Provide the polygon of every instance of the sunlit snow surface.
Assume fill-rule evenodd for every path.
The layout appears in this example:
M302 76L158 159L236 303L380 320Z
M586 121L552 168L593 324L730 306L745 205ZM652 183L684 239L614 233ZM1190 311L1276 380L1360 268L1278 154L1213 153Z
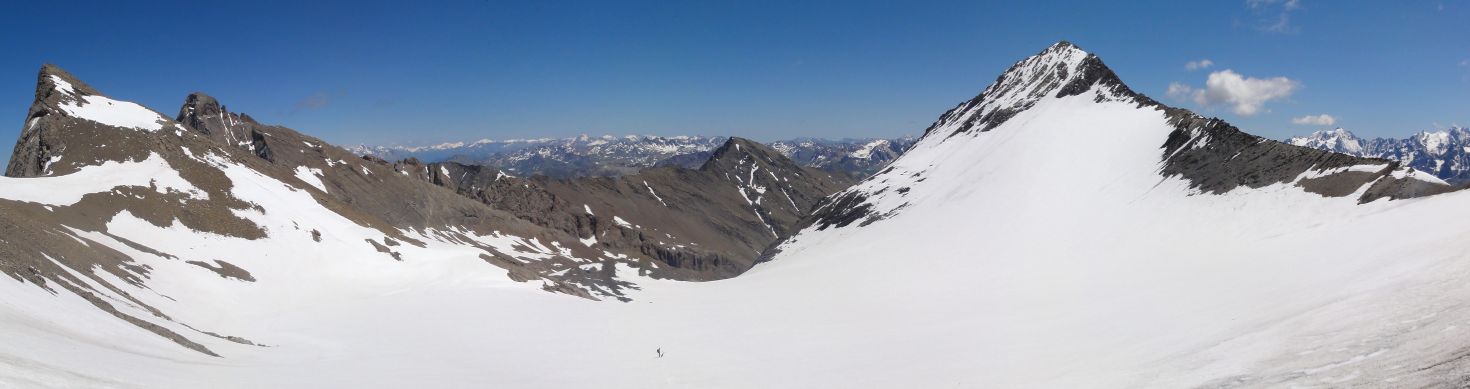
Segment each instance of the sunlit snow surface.
M152 153L143 161L129 161L125 162L107 161L97 165L83 167L78 171L67 175L52 177L24 178L0 177L0 199L12 200L51 205L72 205L79 201L87 194L108 192L118 187L151 187L162 193L181 192L197 199L207 199L208 195L185 180L160 156Z
M52 75L51 79L57 86L57 90L70 96L70 100L63 102L58 106L73 116L112 126L150 131L157 131L162 129L163 124L170 120L147 108L132 102L115 100L102 96L80 94L66 81L57 76Z
M322 173L320 169L314 168L310 168L303 166L298 166L294 171L295 177L312 186L324 192L327 191L326 186L321 179Z
M702 283L649 280L620 267L619 276L640 285L629 303L597 302L541 291L538 284L511 282L502 270L475 257L478 251L414 233L431 244L425 248L398 246L409 261L390 261L361 241L382 236L320 207L309 194L235 164L219 162L240 198L270 211L241 213L273 233L265 242L210 236L175 225L161 229L127 214L115 215L107 226L121 237L184 257L213 256L250 270L257 283L228 280L188 264L119 248L155 270L147 289L120 287L196 328L248 338L266 348L195 336L223 358L206 357L113 318L68 293L56 297L27 284L0 281L0 383L18 386L239 387L1121 387L1394 385L1418 369L1456 356L1470 325L1470 192L1356 205L1356 196L1325 198L1286 184L1213 195L1192 192L1187 182L1158 175L1161 147L1170 130L1161 112L1123 103L1097 103L1084 95L1042 101L988 132L926 137L892 167L853 190L907 187L873 195L878 211L902 210L868 226L804 231L774 259L735 279ZM313 229L325 235L319 244L305 231Z

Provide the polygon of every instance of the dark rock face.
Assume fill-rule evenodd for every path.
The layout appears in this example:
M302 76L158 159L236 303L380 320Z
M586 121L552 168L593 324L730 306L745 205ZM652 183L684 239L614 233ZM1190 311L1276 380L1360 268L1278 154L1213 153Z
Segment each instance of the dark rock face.
M650 261L655 276L685 279L710 280L736 276L750 267L763 249L781 237L796 232L795 225L825 196L847 186L847 178L799 165L767 146L741 138L731 138L697 169L665 167L617 177L591 177L560 179L541 176L519 178L490 167L449 163L423 165L415 161L400 162L405 171L425 171L424 179L534 223L578 236L588 248Z
M1359 188L1369 184L1368 189L1358 200L1365 203L1381 198L1402 199L1444 193L1456 189L1449 185L1394 175L1402 166L1400 162L1380 159L1366 158L1287 144L1247 134L1222 120L1204 118L1186 110L1161 106L1176 127L1163 146L1163 166L1160 173L1166 176L1180 176L1190 181L1193 187L1207 193L1221 194L1239 187L1258 188L1277 183L1291 183L1307 172L1326 172L1359 165L1385 165L1372 172L1348 171L1332 173L1324 177L1305 179L1297 183L1303 190L1329 197L1351 196Z
M73 106L95 104L89 96L106 97L61 68L47 64L38 72L35 99L26 116L25 124L4 175L12 177L30 177L63 174L73 171L83 161L75 161L71 158L62 159L68 148L75 146L80 150L89 150L86 146L98 143L112 128L102 124L72 117L62 105ZM98 160L119 157L118 153L108 150L102 151L111 155L97 156Z
M231 112L215 98L200 92L189 94L176 119L176 120L191 129L218 143L246 150L260 158L275 163L275 156L271 149L271 144L280 142L270 140L270 133L279 133L287 135L291 138L302 138L301 141L311 143L307 138L287 128L262 124L247 115ZM317 139L315 144L325 144Z
M861 220L865 224L877 220L871 205L867 203L867 196L860 192L845 192L830 198L815 212L810 217L810 224L814 226L819 230L824 230L830 227L845 227Z
M218 274L223 278L227 278L250 282L256 281L254 277L247 271L228 262L216 260L211 263L203 261L185 261L187 263L202 267Z
M713 153L713 150L708 150L704 151L699 151L691 153L676 155L655 163L653 167L676 167L690 169L696 169L709 160Z
M240 115L231 114L214 98L205 94L196 92L189 95L176 118L177 121L221 144L239 144L247 141L248 128L244 128L238 133L231 128L230 123L234 123L238 126L245 125Z
M950 136L973 132L985 132L999 126L1015 115L1032 107L1040 98L1075 96L1087 91L1096 86L1110 89L1113 95L1137 100L1140 104L1155 104L1152 100L1135 93L1130 89L1095 55L1083 52L1076 46L1066 41L1060 41L1040 53L1017 62L979 95L945 113L924 132L925 136L936 129L961 123L957 130L945 135Z

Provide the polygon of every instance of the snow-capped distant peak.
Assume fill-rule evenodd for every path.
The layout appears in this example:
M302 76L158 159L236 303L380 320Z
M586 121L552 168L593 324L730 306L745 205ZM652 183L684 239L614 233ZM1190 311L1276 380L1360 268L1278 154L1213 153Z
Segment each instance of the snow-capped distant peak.
M1415 139L1419 141L1430 154L1443 154L1446 148L1451 142L1449 131L1436 131L1432 132L1426 131L1416 135Z
M1357 155L1363 151L1362 140L1349 131L1339 127L1332 130L1323 130L1315 132L1307 136L1290 138L1287 142L1293 145L1346 153Z
M1289 138L1288 143L1295 145L1333 151L1357 156L1397 160L1417 170L1430 173L1452 184L1470 182L1470 131L1462 127L1417 132L1405 138L1386 138L1378 137L1369 139L1359 138L1350 132L1341 129L1317 131L1309 135Z
M878 139L865 144L859 149L849 154L851 158L865 159L870 157L875 148L890 143L890 141L885 139Z

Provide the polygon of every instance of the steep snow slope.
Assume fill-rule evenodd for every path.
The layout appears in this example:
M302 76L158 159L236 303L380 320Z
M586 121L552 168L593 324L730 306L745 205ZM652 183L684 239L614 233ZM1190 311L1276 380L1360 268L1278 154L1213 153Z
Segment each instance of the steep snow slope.
M1470 328L1470 218L1470 192L1421 197L1445 186L1388 161L1348 157L1251 138L1220 122L1160 106L1127 90L1097 59L1064 42L1019 64L982 95L943 116L910 151L860 186L827 200L827 211L765 262L738 278L702 284L643 279L622 264L607 268L637 282L629 303L599 302L535 291L460 259L474 252L432 241L413 254L422 261L364 263L311 251L306 234L283 242L266 257L248 252L266 247L222 238L221 256L266 258L252 274L272 292L241 293L243 283L148 254L118 249L160 270L146 286L117 282L128 293L168 307L193 322L266 345L262 347L210 340L221 358L192 352L68 296L17 283L0 283L0 383L66 386L210 387L433 386L464 387L965 387L1416 386L1464 382L1465 331ZM121 215L108 222L134 239L165 247L212 241L210 235L142 224ZM242 172L230 179L248 183L240 196L282 209L307 201ZM334 231L355 231L353 224L313 210L307 217ZM1428 220L1435 228L1410 230L1383 226L1423 226Z
M1385 210L1412 209L1421 218L1434 218L1429 204L1383 201L1358 206L1351 199L1329 199L1283 184L1216 195L1196 194L1185 179L1159 177L1158 147L1172 130L1161 113L1120 103L1097 103L1078 95L1044 103L975 138L948 142L927 139L894 165L895 172L922 171L924 182L912 182L906 198L874 196L880 210L905 208L868 226L806 231L789 242L766 271L775 273L782 265L881 270L871 276L852 271L844 276L868 278L877 293L908 294L922 306L906 323L941 322L945 335L929 339L955 355L934 361L938 376L969 377L987 385L1185 386L1237 375L1259 385L1286 378L1318 379L1347 376L1366 365L1294 377L1291 368L1306 369L1347 361L1393 343L1359 346L1373 336L1320 343L1332 335L1285 327L1288 336L1247 343L1245 350L1232 348L1232 341L1283 329L1282 319L1312 320L1311 312L1332 303L1404 286L1402 276L1437 265L1464 265L1446 259L1468 260L1456 238L1470 235L1470 224L1454 222L1429 237L1370 226L1408 225L1406 218ZM1396 350L1400 365L1420 367L1439 361L1409 348ZM1281 358L1312 350L1318 353L1268 365L1261 357ZM1369 377L1382 380L1395 374L1384 364ZM1039 158L1033 150L1059 149L1075 151ZM1470 208L1439 197L1434 204L1457 210ZM1035 172L1072 170L1065 180ZM1391 321L1372 317L1361 324L1386 325ZM1419 313L1439 312L1432 304Z
M1084 79L1075 48L1054 49L1019 65L988 91L1003 91L950 112L912 149L883 172L828 204L839 208L783 245L770 266L756 269L781 278L783 268L824 267L867 279L875 293L908 295L916 305L900 308L922 318L897 319L914 325L938 327L943 335L917 339L934 343L930 352L949 355L924 362L939 377L967 377L980 386L1147 386L1324 384L1339 379L1359 384L1446 379L1437 363L1454 359L1465 343L1455 331L1467 317L1463 288L1454 283L1470 265L1463 241L1469 224L1446 217L1470 208L1462 193L1417 200L1368 200L1363 196L1387 180L1403 177L1441 188L1433 177L1369 160L1336 160L1332 155L1307 159L1325 165L1282 172L1275 162L1239 175L1209 166L1212 176L1202 177L1178 159L1190 153L1225 166L1242 152L1209 157L1232 149L1219 131L1189 131L1180 112L1163 109L1102 79L1082 93L1068 96L1065 88L1045 89L1046 81L1004 91L1007 80ZM1321 195L1311 180L1337 175L1349 182L1347 194ZM1286 180L1221 189L1207 182L1230 182L1275 173ZM1262 140L1246 143L1293 153L1302 152ZM1435 231L1399 229L1391 226L1420 225L1432 219ZM1033 64L1059 71L1039 76ZM832 286L835 296L855 292ZM1067 170L1066 178L1046 173Z

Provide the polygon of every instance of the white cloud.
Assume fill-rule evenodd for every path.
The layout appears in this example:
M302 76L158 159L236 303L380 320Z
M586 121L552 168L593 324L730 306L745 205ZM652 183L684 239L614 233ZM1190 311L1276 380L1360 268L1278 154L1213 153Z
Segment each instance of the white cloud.
M1294 30L1290 23L1290 14L1283 12L1274 19L1275 21L1268 24L1264 24L1258 27L1258 29L1265 32L1278 33L1284 33L1293 32Z
M1293 124L1302 125L1330 126L1336 124L1337 121L1335 117L1327 114L1322 114L1318 115L1309 115L1291 119Z
M1176 82L1172 82L1168 87L1166 94L1169 98L1180 100L1189 100L1193 94L1194 89L1190 86Z
M1200 59L1202 60L1189 61L1185 64L1185 68L1190 71L1205 69L1210 67L1214 65L1213 61L1206 59Z
M1470 67L1470 59L1466 59L1464 60L1460 61L1458 65L1462 67Z
M1199 89L1179 83L1171 83L1166 93L1169 97L1180 100L1188 99L1202 106L1229 106L1235 114L1245 116L1252 116L1260 113L1266 103L1287 98L1300 88L1300 82L1284 77L1263 78L1246 77L1227 69L1213 72L1209 75L1203 88Z
M1297 30L1291 23L1291 12L1301 8L1301 0L1246 0L1246 6L1257 16L1256 27L1258 31L1273 33L1291 33Z
M1280 5L1285 10L1294 10L1300 7L1300 0L1246 0L1246 4L1253 9L1260 9L1271 8Z

